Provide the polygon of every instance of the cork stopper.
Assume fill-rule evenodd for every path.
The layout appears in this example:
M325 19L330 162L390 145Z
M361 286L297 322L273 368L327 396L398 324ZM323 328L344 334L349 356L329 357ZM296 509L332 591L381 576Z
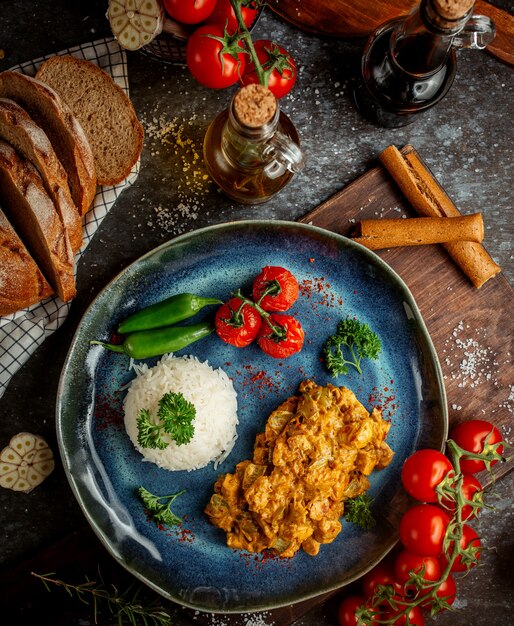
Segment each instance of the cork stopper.
M277 107L276 98L268 88L258 84L251 84L241 88L234 97L234 115L241 124L251 128L258 128L270 122L274 117Z
M458 20L468 13L468 12L473 6L475 0L432 0L433 6L436 12L443 18L447 20Z

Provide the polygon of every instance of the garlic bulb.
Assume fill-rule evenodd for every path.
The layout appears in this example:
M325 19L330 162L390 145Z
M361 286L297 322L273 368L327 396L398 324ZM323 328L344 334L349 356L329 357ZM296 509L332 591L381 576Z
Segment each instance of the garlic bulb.
M12 437L8 446L4 448L0 454L0 486L17 491L29 492L41 483L54 470L53 454L46 441L42 437L24 432Z
M164 16L164 10L160 0L110 0L107 15L113 33L121 46L129 50L136 50L148 44L162 31Z

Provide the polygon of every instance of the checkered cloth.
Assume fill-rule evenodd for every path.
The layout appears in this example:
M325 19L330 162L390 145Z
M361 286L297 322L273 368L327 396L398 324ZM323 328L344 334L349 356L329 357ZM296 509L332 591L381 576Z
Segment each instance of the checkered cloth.
M40 344L64 322L70 309L71 303L65 303L55 296L28 308L0 318L0 397L2 396L11 378L33 353ZM62 51L56 54L67 54L92 61L109 74L114 80L127 94L129 89L127 71L126 54L114 39L106 38ZM83 218L83 244L76 256L75 271L81 255L91 240L100 224L122 191L134 182L139 172L139 161L124 181L114 186L98 187L92 208ZM33 61L24 63L10 69L34 76L39 66L47 57L42 57Z

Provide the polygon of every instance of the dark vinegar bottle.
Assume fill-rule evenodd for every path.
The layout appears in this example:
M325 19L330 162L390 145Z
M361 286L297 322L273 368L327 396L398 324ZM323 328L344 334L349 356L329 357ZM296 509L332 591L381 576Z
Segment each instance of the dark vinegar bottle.
M413 122L419 115L439 102L446 94L452 85L456 71L456 47L484 48L494 37L494 26L490 20L482 16L471 16L474 0L422 0L421 4L405 17L387 22L376 30L367 41L361 61L361 75L354 90L354 100L359 111L373 122L386 127L401 127Z

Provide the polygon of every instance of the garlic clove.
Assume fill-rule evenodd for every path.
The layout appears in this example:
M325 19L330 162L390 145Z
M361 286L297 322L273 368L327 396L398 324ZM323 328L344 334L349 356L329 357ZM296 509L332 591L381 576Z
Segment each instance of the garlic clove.
M11 438L9 445L0 452L0 486L16 491L29 492L37 486L53 471L55 465L53 454L46 441L40 436L24 432L16 435Z
M110 0L107 15L114 35L121 46L129 50L136 50L150 43L162 30L164 18L164 10L160 0Z

